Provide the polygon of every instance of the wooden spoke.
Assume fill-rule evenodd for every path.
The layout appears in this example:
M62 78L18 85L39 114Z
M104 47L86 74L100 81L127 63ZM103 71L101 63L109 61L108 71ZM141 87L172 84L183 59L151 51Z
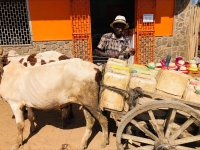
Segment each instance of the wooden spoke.
M141 125L133 119L130 121L133 125L134 125L139 129L145 133L145 134L151 138L156 141L157 140L159 139L152 133L147 129Z
M171 134L173 135L169 138L172 140L176 139L179 135L193 123L197 120L194 118L189 118L177 131L176 130L174 134Z
M191 107L182 103L169 100L162 100L160 101L153 101L147 102L138 106L131 110L122 118L117 131L116 138L116 143L118 150L124 150L124 145L127 144L127 140L131 140L129 142L135 143L139 147L135 147L131 144L125 148L127 150L153 150L164 144L168 145L166 146L174 145L176 150L195 150L194 145L198 144L198 141L200 141L200 135L196 133L200 123L200 115L198 111ZM130 135L125 133L127 128L131 124L136 127L136 132L134 132ZM138 130L144 133L139 135L137 133ZM158 111L161 110L162 114Z
M176 114L177 110L173 109L168 110L170 111L170 112L167 118L165 125L165 130L164 128L165 133L165 137L168 138L169 138L169 136L171 132L171 125L174 121Z
M141 146L143 147L133 148L129 150L154 150L154 146Z
M122 134L122 139L132 140L138 142L147 144L154 145L155 142L153 140L149 139L136 136L126 134Z
M157 123L154 115L152 110L149 110L148 112L151 119L151 123L155 131L156 131L159 138L163 138L164 136L163 131L162 133Z
M179 145L193 142L198 141L200 140L200 135L196 136L190 137L188 137L176 140L174 142L175 145Z
M176 150L197 150L195 148L191 148L182 146L176 146Z

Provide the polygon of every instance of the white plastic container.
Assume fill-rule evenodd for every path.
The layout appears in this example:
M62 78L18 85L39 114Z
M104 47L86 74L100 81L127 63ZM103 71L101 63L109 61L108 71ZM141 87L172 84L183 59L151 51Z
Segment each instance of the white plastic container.
M118 111L122 111L124 108L124 97L117 93L107 89L105 89L102 93L101 95L100 104L101 109L105 108L114 110ZM114 72L107 72L104 76L104 84L110 86L115 86L115 87L120 89L127 90L128 84L130 80L130 74L128 72L124 72L124 75L122 71L118 72L120 73L115 73L118 71Z
M156 84L156 79L153 77L149 75L142 75L138 74L137 76L132 76L130 80L129 87L131 89L133 89L137 87L140 87L145 91L154 93L155 92Z
M182 97L184 92L189 79L189 76L176 71L166 70L160 70L156 78L157 80L157 84L156 88L158 91L158 93L166 92L165 93L180 97Z

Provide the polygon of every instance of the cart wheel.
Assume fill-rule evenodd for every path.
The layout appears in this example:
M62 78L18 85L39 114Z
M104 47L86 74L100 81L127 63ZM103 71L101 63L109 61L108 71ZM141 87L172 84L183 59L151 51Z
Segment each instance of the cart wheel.
M173 101L161 100L163 101L158 101L145 104L137 107L127 113L122 119L117 131L117 136L116 134L117 142L117 146L118 150L130 149L137 150L194 150L196 146L200 140L200 135L198 135L198 131L200 124L200 114L194 109L184 104L177 102Z

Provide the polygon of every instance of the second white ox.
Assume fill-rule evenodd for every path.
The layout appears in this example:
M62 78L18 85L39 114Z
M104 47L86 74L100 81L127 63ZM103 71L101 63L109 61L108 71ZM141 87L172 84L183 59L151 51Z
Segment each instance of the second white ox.
M49 51L41 52L36 54L26 55L19 55L16 51L12 50L10 50L7 54L3 56L3 65L5 66L11 62L13 62L13 61L22 63L24 66L29 67L34 66L38 66L46 64L52 62L54 62L62 60L68 59L70 58L65 55L64 55L61 53L54 51Z
M42 52L37 54L25 55L19 55L16 51L12 50L10 50L7 54L3 56L3 65L5 66L9 64L11 62L19 62L25 66L28 67L38 66L46 64L53 62L69 59L67 56L55 51L50 51ZM72 105L69 105L69 106L62 108L61 107L62 113L62 127L63 129L66 124L66 121L68 117L69 119L73 118ZM33 111L31 107L27 107L26 109L28 110L28 118L30 122L31 126L30 129L32 133L35 129L34 120L34 117L35 119Z
M22 108L25 106L31 107L39 109L54 109L62 107L71 103L77 103L83 106L83 109L86 120L86 130L81 142L80 149L84 149L87 145L88 138L90 137L95 120L92 115L98 120L102 128L103 136L102 147L105 147L108 142L108 129L107 120L105 116L103 116L99 108L98 102L98 98L99 84L101 77L101 73L96 65L92 63L84 61L75 57L74 59L65 60L58 62L47 64L42 66L30 67L25 67L18 62L10 62L8 65L4 67L4 71L0 88L0 94L4 100L6 100L10 105L14 113L17 125L18 132L17 139L14 144L12 148L14 150L18 149L23 140L23 136L24 120Z

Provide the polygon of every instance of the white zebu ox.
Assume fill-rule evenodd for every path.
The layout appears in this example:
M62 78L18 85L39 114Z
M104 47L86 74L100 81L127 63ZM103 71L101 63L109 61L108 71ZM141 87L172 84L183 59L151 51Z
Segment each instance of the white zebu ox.
M42 65L52 62L54 62L68 59L70 58L66 56L61 53L54 51L50 51L42 52L37 54L25 55L19 55L16 51L12 50L10 50L7 54L3 56L3 66L5 66L9 64L11 62L19 62L25 66L27 67L38 66ZM74 117L72 111L72 105L70 105L60 109L62 109L62 127L63 129L66 124L66 121L67 117L70 119ZM28 110L28 118L30 122L31 126L30 125L30 130L32 133L35 129L34 120L34 114L32 110L33 109L29 107L25 108Z
M76 103L82 105L86 121L86 130L83 137L81 142L80 149L84 149L87 145L88 138L90 137L95 120L93 116L98 120L102 128L103 136L101 147L105 147L108 142L108 127L107 118L103 116L99 108L98 102L99 84L101 77L101 73L96 65L92 63L84 61L75 57L74 59L70 59L48 64L42 66L30 67L25 67L18 62L12 62L3 68L4 71L0 88L0 94L4 100L9 103L14 114L16 120L18 132L17 139L13 145L12 150L18 149L23 140L24 118L22 108L25 106L46 110L49 109L57 109L66 105L69 103Z

